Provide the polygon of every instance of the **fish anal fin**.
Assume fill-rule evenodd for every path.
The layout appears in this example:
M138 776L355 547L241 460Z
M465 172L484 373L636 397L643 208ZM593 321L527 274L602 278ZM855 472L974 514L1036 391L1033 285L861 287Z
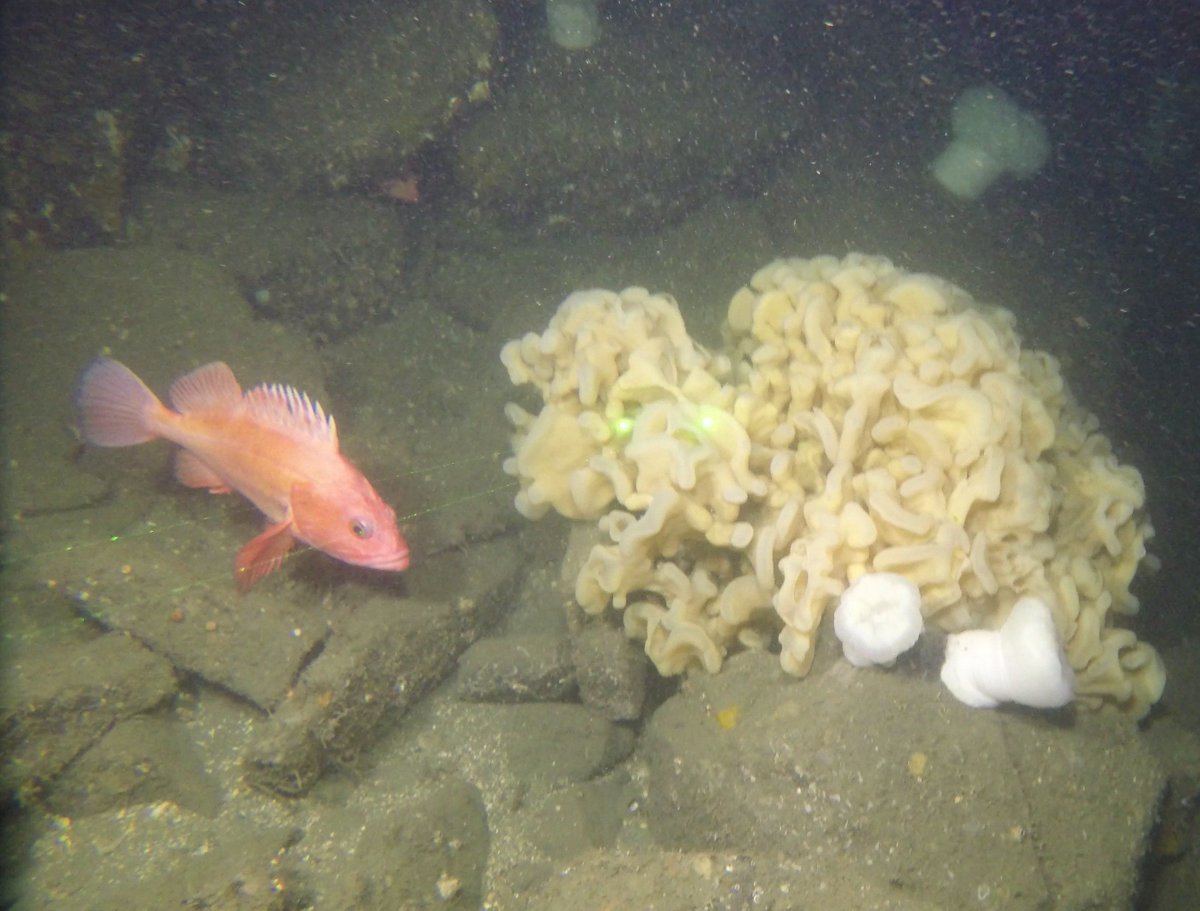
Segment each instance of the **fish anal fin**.
M182 413L228 408L236 405L242 400L242 390L231 369L226 363L217 361L204 365L176 379L169 391L169 399L173 408Z
M234 576L237 589L242 593L248 592L259 580L279 569L285 556L292 548L296 541L291 530L292 523L290 518L269 526L260 534L245 544L238 552L235 558Z
M207 488L211 493L218 494L231 493L231 487L204 462L188 450L179 449L176 454L175 461L175 476L180 483L186 486L196 488Z

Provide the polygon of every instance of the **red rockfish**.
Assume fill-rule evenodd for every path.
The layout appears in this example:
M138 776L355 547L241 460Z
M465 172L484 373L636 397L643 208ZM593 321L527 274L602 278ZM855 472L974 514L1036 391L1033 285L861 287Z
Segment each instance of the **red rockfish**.
M174 474L181 483L220 494L236 490L255 504L270 521L266 530L242 547L235 558L235 583L242 592L278 568L297 540L343 561L382 570L403 571L409 566L409 548L397 528L393 509L382 500L364 476L340 453L335 423L316 402L289 386L263 384L244 393L226 363L209 363L175 380L168 394L172 409L165 406L131 370L115 360L100 357L83 372L77 394L80 430L87 441L100 446L130 446L162 437L178 445Z

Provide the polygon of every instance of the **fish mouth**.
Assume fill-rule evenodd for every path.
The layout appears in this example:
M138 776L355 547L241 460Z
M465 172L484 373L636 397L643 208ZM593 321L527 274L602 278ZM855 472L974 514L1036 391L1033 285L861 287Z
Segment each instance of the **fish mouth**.
M384 571L405 571L410 565L410 556L407 547L371 559L362 563L369 568Z

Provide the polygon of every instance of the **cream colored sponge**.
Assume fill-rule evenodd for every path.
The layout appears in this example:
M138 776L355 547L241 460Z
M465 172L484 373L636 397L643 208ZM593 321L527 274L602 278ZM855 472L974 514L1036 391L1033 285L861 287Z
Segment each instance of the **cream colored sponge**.
M925 621L949 632L1000 627L1015 603L1025 595L1045 601L1076 676L1076 699L1090 706L1112 705L1139 718L1160 697L1166 675L1156 651L1117 623L1139 607L1129 588L1150 534L1140 473L1116 460L1095 419L1074 402L1051 355L1021 349L1011 312L978 304L966 292L935 276L907 273L880 256L778 260L760 270L729 304L724 349L712 353L691 340L674 299L642 289L577 291L565 300L545 331L506 344L501 357L514 383L534 385L542 401L537 415L510 404L514 453L504 468L521 482L516 507L531 519L553 510L575 520L597 520L609 543L594 547L576 581L576 599L587 612L621 609L627 634L641 640L662 674L698 666L715 673L732 647L768 647L777 636L783 668L799 676L808 672L822 615L864 573L897 573L918 587Z

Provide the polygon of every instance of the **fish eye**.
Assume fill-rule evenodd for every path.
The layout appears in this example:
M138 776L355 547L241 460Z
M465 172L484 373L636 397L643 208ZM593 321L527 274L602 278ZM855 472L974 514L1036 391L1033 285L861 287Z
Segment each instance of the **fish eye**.
M373 526L367 519L357 518L351 521L350 528L353 534L360 539L370 538L373 534L374 530Z

